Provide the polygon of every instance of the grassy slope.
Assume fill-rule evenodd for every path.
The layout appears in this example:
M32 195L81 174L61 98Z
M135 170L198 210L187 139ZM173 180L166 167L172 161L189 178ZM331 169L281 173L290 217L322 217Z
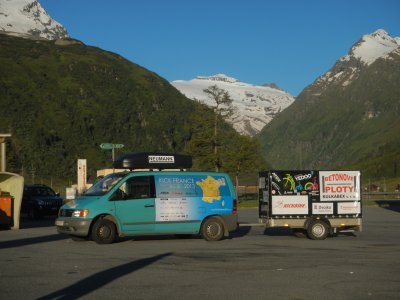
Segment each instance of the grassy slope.
M74 171L77 158L88 158L93 169L104 166L109 159L110 152L101 152L99 144L104 142L125 143L124 151L182 151L187 135L185 125L194 106L193 102L185 98L165 80L155 74L112 53L78 43L64 46L60 46L48 41L33 41L10 37L0 34L0 108L2 112L0 131L13 133L12 143L8 147L8 166L13 170L62 177L70 176Z

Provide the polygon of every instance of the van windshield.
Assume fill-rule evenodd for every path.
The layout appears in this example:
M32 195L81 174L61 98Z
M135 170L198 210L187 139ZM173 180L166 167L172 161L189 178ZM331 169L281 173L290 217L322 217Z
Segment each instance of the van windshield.
M100 196L104 195L110 191L119 181L127 175L127 173L114 173L108 175L98 182L91 187L85 194L85 196Z

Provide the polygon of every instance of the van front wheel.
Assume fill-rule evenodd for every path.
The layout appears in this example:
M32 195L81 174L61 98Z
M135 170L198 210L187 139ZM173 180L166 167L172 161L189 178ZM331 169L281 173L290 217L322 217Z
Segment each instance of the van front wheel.
M219 219L212 217L208 219L202 224L201 233L202 236L205 240L210 241L217 241L221 240L224 234L224 228L222 223Z
M101 244L109 244L113 242L115 238L116 234L116 229L115 225L112 221L105 219L98 219L93 226L92 231L92 238L96 243Z

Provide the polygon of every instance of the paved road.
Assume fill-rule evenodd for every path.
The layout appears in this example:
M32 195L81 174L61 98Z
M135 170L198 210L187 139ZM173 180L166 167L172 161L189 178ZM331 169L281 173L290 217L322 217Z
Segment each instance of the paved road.
M34 227L40 223L24 222L25 228L18 231L0 231L0 299L140 299L279 299L400 299L400 211L376 207L365 207L364 212L364 231L355 235L347 234L321 241L315 241L294 237L289 230L268 230L258 227L244 227L231 238L218 242L207 242L199 238L179 239L170 236L129 239L110 245L98 245L93 242L74 242L65 236L56 234L51 219L40 222L44 227ZM239 213L241 222L255 222L257 218L257 209L241 209Z

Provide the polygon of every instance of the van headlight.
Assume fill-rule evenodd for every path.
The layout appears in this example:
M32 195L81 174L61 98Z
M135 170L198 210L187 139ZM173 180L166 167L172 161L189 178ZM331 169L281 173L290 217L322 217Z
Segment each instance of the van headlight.
M89 210L87 209L84 209L80 210L74 210L72 214L73 217L85 217L89 214Z

